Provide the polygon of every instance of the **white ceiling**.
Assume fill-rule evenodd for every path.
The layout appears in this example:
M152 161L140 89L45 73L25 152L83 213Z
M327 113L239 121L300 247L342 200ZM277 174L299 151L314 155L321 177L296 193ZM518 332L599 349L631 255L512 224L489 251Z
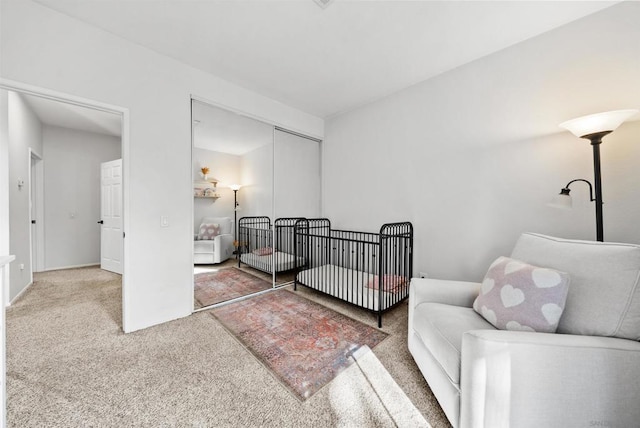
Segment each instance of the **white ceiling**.
M336 0L323 10L312 0L228 0L224 1L160 0L35 0L42 4L156 51L319 117L325 117L357 107L612 5L615 1L380 1Z
M197 101L193 101L192 115L194 123L193 132L194 146L200 148L239 156L265 145L270 144L273 140L273 126L238 114Z
M42 123L53 126L56 126L118 137L121 137L121 116L119 115L79 106L36 96L23 94L21 95Z

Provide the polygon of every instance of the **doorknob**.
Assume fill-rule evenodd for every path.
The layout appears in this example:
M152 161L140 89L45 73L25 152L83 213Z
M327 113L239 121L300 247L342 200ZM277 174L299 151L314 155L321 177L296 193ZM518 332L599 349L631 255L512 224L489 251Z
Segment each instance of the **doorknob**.
M103 224L104 222L105 221L101 220L96 223L100 224Z

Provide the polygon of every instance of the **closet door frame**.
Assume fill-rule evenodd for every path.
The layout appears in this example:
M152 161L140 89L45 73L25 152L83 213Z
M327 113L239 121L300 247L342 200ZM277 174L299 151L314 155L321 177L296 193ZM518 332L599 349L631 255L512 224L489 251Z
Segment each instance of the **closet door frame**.
M322 167L323 151L322 140L284 127L276 122L254 114L222 104L191 93L189 101L190 102L191 140L191 153L189 169L192 178L194 173L193 166L194 133L193 118L193 103L194 101L206 104L268 125L272 127L272 141L273 155L271 160L272 178L271 192L272 206L270 216L272 223L275 221L276 205L275 207L275 144L276 131L284 132L319 143L319 154L320 170L322 173ZM219 305L227 304L253 296L269 292L289 283L276 285L275 261L275 257L272 261L272 287L271 289L217 304L205 308L193 309L193 313L200 311L200 310L213 308ZM323 213L322 206L322 177L320 177L319 199L320 215ZM191 225L190 230L194 230L194 223L195 205L192 200L191 211ZM194 287L191 287L191 300L194 301ZM272 241L274 231L272 229Z

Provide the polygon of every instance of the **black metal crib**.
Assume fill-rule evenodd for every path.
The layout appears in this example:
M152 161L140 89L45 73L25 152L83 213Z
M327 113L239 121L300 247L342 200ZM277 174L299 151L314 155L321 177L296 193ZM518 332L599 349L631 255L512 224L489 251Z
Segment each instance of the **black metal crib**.
M242 217L238 224L238 267L244 264L267 273L291 271L303 265L304 261L301 257L296 256L295 233L295 225L301 218L277 218L272 225L269 217L265 216Z
M397 305L408 297L413 268L413 225L409 222L383 224L378 233L337 230L331 228L330 220L324 219L302 219L295 222L295 253L305 262L295 277L294 289L300 284L338 298L352 304L369 310L377 314L378 327L382 327L382 313Z

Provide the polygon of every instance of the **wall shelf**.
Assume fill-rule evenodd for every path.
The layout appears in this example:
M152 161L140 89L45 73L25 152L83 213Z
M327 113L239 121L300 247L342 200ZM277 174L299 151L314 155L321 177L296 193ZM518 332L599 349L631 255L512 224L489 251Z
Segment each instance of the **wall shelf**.
M196 181L193 183L194 191L194 198L203 198L215 200L221 196L217 191L217 179L210 179L206 181Z

